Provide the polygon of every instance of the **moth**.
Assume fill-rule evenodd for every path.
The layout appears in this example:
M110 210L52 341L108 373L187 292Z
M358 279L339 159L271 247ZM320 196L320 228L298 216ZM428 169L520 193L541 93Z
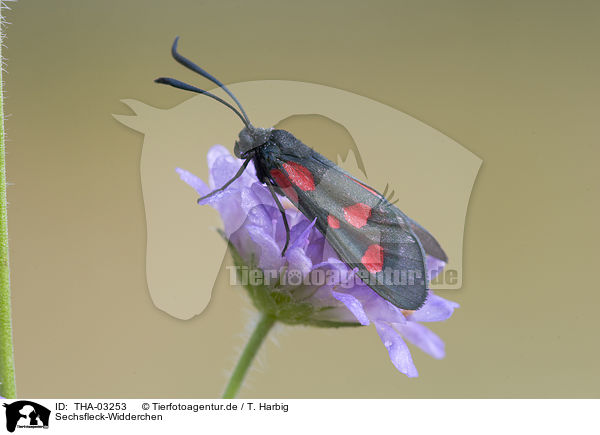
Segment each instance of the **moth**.
M351 175L285 130L255 127L235 95L219 80L177 52L178 37L171 48L173 58L182 65L216 84L230 97L237 107L207 91L172 78L160 77L154 82L205 95L228 107L240 118L244 125L235 144L234 155L244 161L236 175L222 186L197 201L200 201L226 189L243 174L250 162L254 164L259 181L268 188L280 212L286 232L286 239L281 255L285 255L290 239L290 231L284 208L277 194L287 197L311 222L316 219L315 226L322 233L344 263L355 270L360 279L382 297L400 309L415 310L422 306L428 295L427 254L447 263L447 257L437 240L424 228L401 211L381 193Z

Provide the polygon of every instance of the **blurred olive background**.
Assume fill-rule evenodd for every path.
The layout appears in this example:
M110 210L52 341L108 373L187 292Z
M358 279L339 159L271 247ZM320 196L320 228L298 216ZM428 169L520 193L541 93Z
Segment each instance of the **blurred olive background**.
M49 1L11 3L8 13L6 94L10 229L18 395L22 397L218 397L242 345L246 323L252 312L247 302L227 286L227 271L222 272L207 311L190 321L177 320L153 307L145 283L145 221L139 173L142 136L113 120L111 113L131 113L118 100L131 97L165 109L191 97L183 92L168 92L151 81L160 74L188 78L168 55L172 38L180 34L190 57L198 59L226 83L262 79L302 80L345 89L395 107L447 134L484 160L470 201L465 234L463 290L441 293L462 305L448 322L431 326L447 343L447 358L439 362L416 350L412 353L421 377L411 380L395 371L373 327L333 331L283 327L266 348L240 397L598 397L600 389L598 331L599 291L592 278L598 263L598 165L600 4L592 1L301 1Z

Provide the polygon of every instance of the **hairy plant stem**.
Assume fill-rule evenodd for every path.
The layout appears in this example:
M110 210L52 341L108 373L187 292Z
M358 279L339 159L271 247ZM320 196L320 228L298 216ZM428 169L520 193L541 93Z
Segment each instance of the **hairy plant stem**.
M264 340L277 320L272 316L262 313L260 319L256 325L253 332L240 357L233 372L222 397L226 399L235 398L241 386L249 368Z
M16 392L14 366L14 357L12 335L11 300L10 290L7 212L6 180L4 126L3 97L2 68L0 68L0 396L8 398L16 398ZM0 37L0 60L2 60L2 45L3 33ZM0 27L4 24L1 7L0 9Z

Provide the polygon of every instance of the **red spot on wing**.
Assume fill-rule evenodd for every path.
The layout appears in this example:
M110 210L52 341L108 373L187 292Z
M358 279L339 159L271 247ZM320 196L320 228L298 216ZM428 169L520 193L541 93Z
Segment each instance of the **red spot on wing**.
M276 182L279 187L283 189L290 187L291 185L290 181L280 170L276 169L271 169L270 174Z
M340 228L340 224L338 219L334 216L333 215L329 215L327 218L328 226L332 228L336 229Z
M344 214L346 221L357 228L360 228L366 225L367 221L371 215L371 207L362 203L358 203L351 206L344 208Z
M274 179L277 185L292 202L297 203L298 201L298 197L296 192L291 185L290 181L284 173L277 169L272 169L270 172L271 177Z
M374 273L380 272L383 268L383 259L384 261L383 249L380 245L376 244L371 244L367 249L361 260L362 263L366 268L369 272Z
M315 190L314 178L308 169L300 164L295 162L286 162L283 166L288 174L290 180L294 184L299 188L304 191L311 191Z

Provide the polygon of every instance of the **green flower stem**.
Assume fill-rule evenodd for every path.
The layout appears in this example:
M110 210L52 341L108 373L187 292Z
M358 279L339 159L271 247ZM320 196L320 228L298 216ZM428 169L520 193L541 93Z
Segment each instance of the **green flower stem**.
M274 317L267 314L261 314L261 317L254 330L239 359L222 397L225 399L235 398L241 386L249 368L261 345L276 321Z
M0 67L0 396L8 398L16 398L12 336L11 305L9 278L9 274L7 214L6 182L5 163L4 132L3 97L2 80L2 72ZM2 58L2 44L0 40L0 61ZM3 23L1 13L0 9L0 23Z

